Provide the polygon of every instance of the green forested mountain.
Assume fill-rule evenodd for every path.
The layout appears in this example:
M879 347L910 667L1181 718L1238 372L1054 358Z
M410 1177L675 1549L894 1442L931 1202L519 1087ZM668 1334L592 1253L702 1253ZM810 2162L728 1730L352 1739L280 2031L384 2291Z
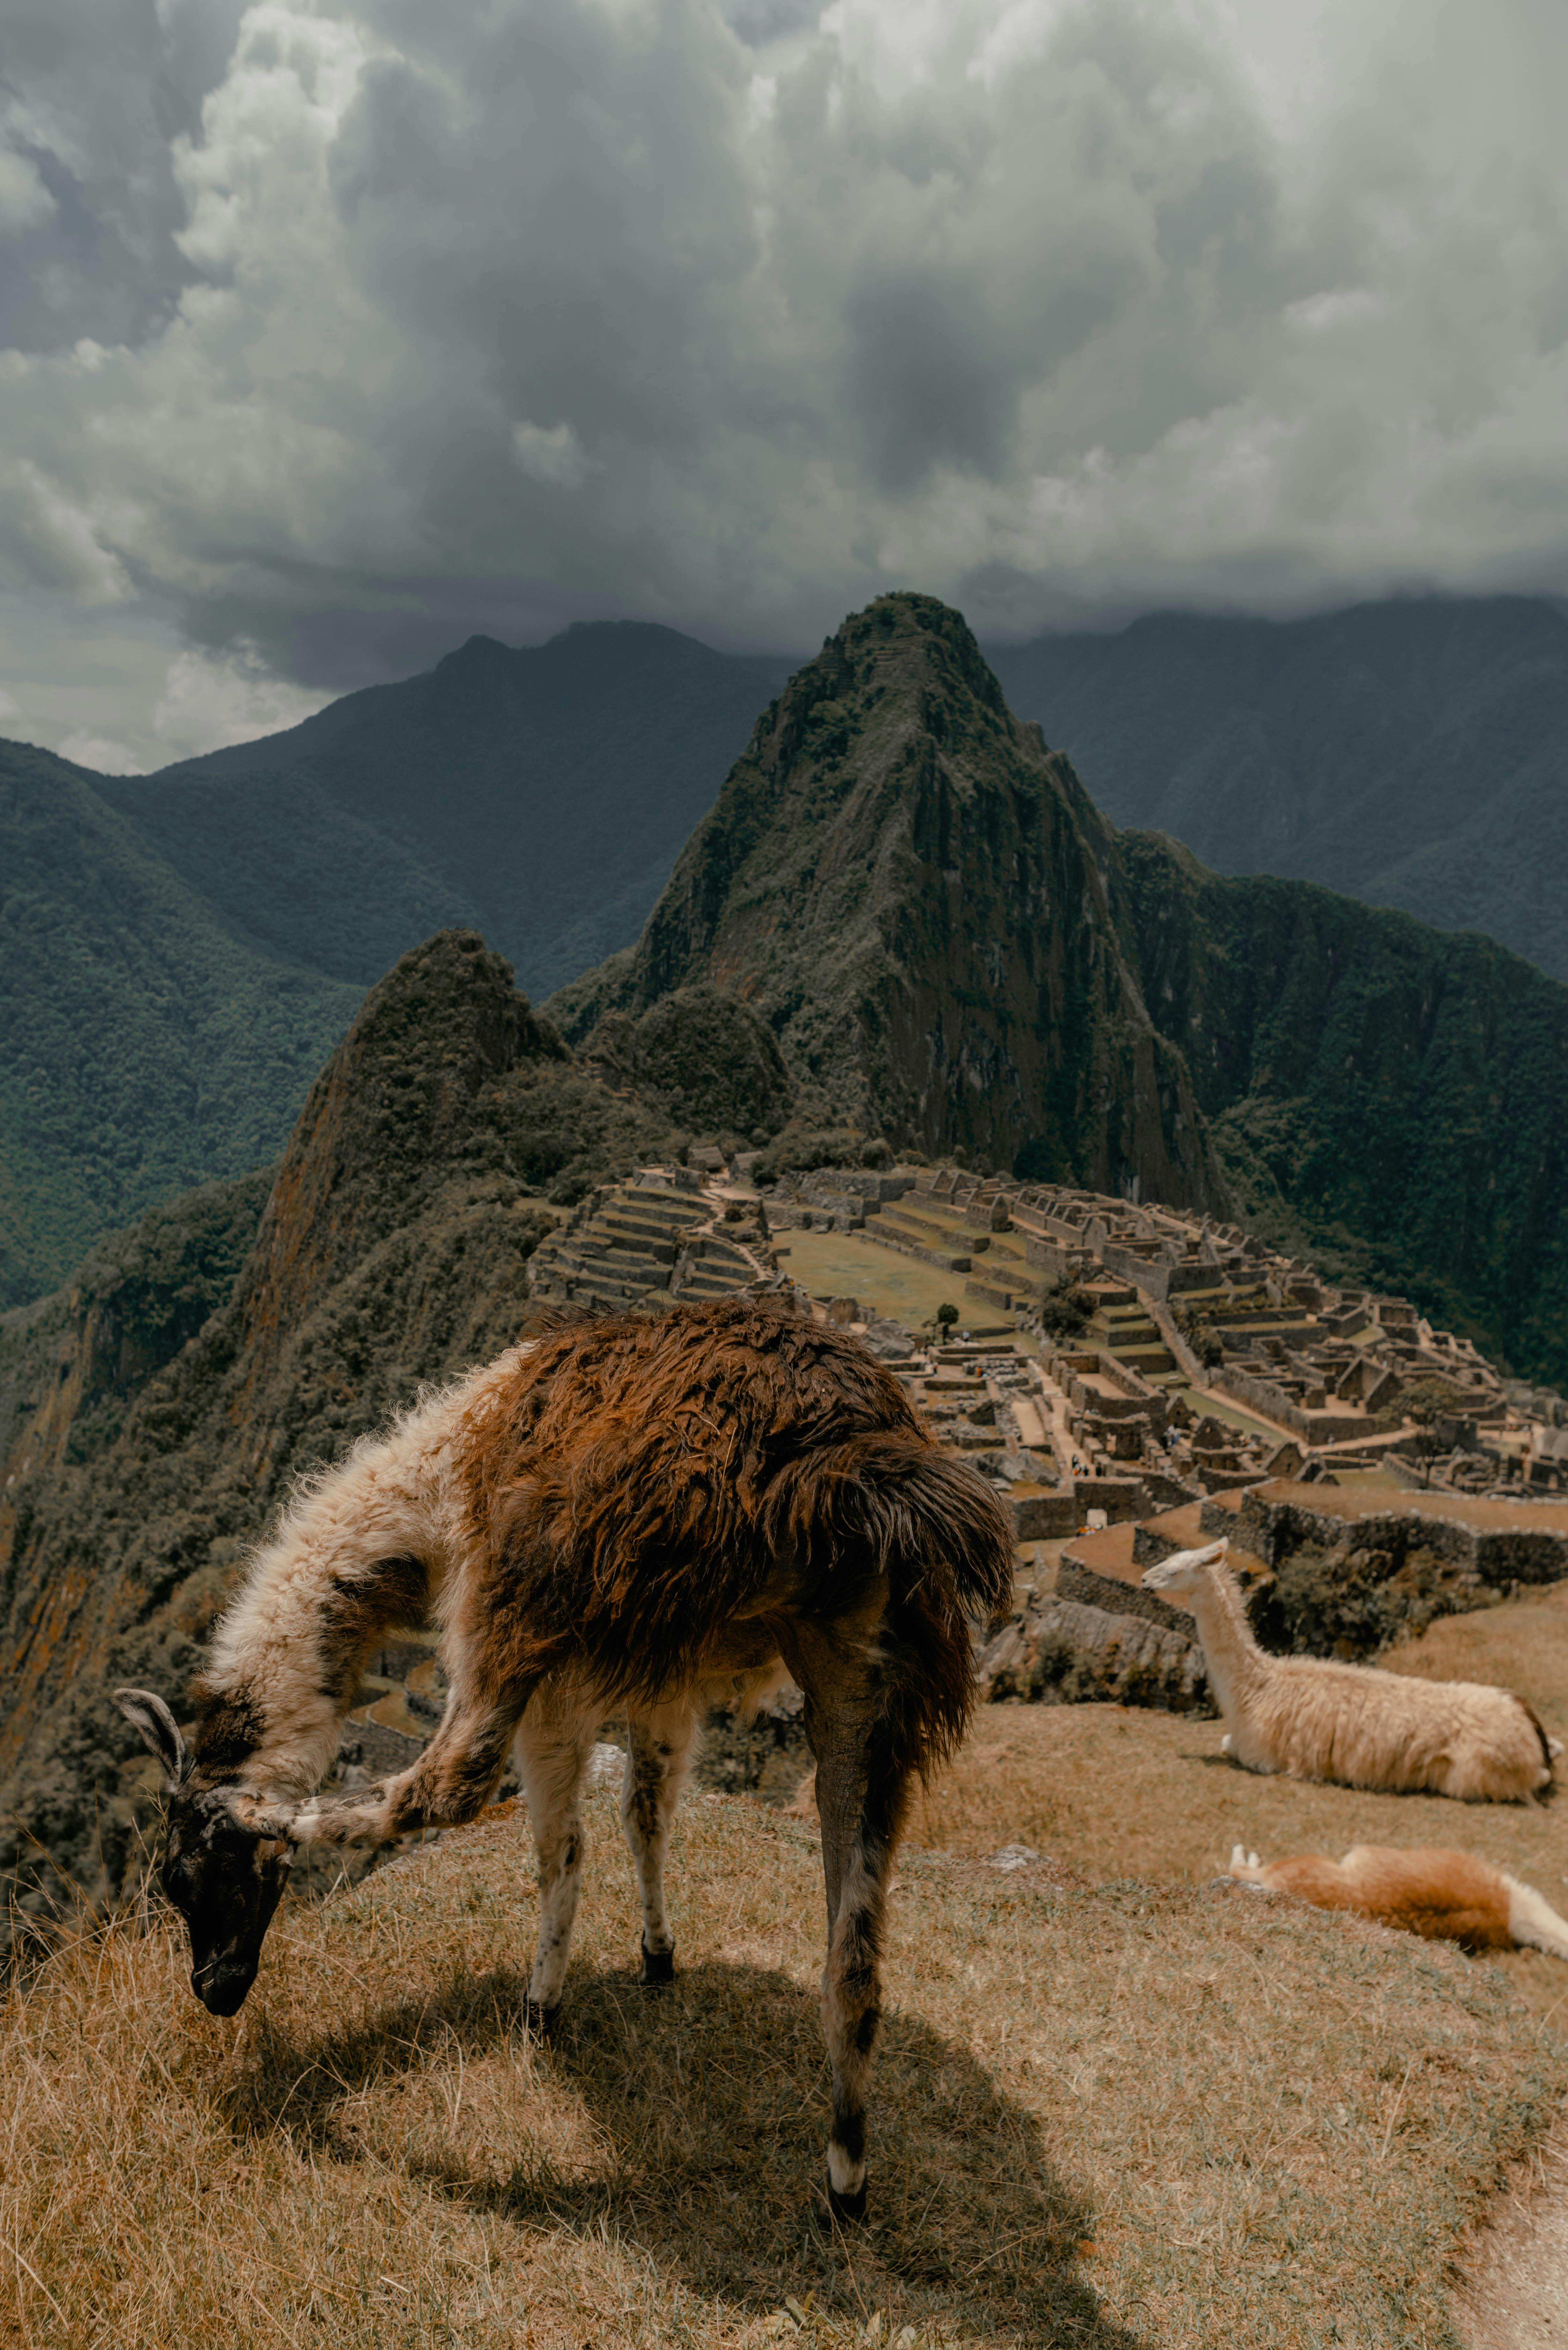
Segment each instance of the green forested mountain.
M1168 839L1116 832L1090 802L1067 763L1013 717L961 617L929 598L898 595L850 619L767 714L680 859L637 946L559 993L549 1006L569 1036L592 1047L596 1025L702 983L740 991L775 1029L807 1118L848 1120L900 1145L967 1149L1021 1172L1257 1214L1311 1255L1410 1295L1524 1369L1568 1378L1568 990L1481 937L1448 935L1300 882L1214 877Z
M1067 752L1098 806L1118 825L1160 829L1183 842L1214 870L1309 879L1375 903L1399 907L1440 928L1481 930L1562 980L1568 974L1568 613L1544 599L1501 598L1392 600L1288 623L1164 614L1138 620L1116 635L1058 635L988 651L1012 708Z
M784 685L792 664L781 658L723 655L667 628L636 622L576 625L542 647L516 650L477 636L422 676L350 694L290 731L167 768L150 778L99 778L100 791L234 931L274 955L364 988L422 938L444 924L476 922L533 993L560 985L636 936L691 829L711 805L761 707Z
M27 745L0 743L0 1307L36 1295L62 1280L92 1241L157 1200L216 1177L236 1175L276 1156L322 1058L351 1018L360 990L266 955L239 939L103 799L101 779Z

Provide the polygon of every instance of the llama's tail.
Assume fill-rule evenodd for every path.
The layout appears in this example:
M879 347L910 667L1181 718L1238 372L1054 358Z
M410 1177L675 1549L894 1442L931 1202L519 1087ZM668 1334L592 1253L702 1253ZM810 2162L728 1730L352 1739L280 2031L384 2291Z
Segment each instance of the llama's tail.
M849 1603L852 1584L868 1569L886 1579L890 1710L903 1758L924 1774L953 1751L961 1738L976 1695L972 1634L1011 1606L1014 1575L1012 1534L1007 1514L988 1482L968 1464L938 1451L924 1437L874 1431L800 1459L778 1482L774 1500L776 1538L807 1565L816 1606L832 1611L837 1586Z
M1568 1922L1556 1913L1538 1892L1504 1874L1501 1880L1509 1895L1509 1931L1516 1943L1539 1949L1568 1960Z

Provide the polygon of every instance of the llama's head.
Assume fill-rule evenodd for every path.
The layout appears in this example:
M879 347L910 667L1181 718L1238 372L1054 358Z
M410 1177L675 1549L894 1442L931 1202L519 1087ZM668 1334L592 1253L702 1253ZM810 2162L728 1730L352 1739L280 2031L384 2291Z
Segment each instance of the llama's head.
M1222 1561L1228 1550L1228 1539L1222 1538L1208 1546L1196 1550L1179 1553L1147 1568L1141 1578L1143 1587L1156 1592L1188 1593L1202 1587L1210 1567Z
M256 1975L264 1939L286 1882L293 1856L284 1820L234 1785L213 1784L197 1770L166 1702L151 1691L123 1689L115 1691L115 1701L164 1769L170 1799L166 1844L160 1874L163 1890L187 1923L192 1956L192 1989L212 2013L227 2016L238 2012Z

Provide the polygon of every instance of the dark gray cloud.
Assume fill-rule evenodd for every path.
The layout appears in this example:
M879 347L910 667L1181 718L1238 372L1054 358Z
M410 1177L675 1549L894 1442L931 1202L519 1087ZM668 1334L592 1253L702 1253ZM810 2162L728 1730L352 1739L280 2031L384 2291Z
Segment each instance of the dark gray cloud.
M640 613L730 641L804 646L885 585L918 584L961 599L981 627L1023 629L1180 602L1283 610L1407 586L1568 588L1568 183L1555 106L1568 64L1568 13L1532 1L1314 0L493 0L483 9L335 0L16 0L0 139L0 678L25 721L63 740L58 656L44 676L40 614L95 650L88 733L103 754L147 761L431 657L474 627L518 639L585 614Z

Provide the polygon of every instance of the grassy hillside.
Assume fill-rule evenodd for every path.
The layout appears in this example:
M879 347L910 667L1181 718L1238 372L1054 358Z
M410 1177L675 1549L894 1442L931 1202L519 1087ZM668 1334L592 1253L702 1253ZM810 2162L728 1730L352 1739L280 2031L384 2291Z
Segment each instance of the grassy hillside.
M95 1239L160 1199L211 1179L234 1175L275 1158L322 1059L352 1017L358 989L264 955L237 939L102 798L98 779L43 752L0 743L0 1308L36 1296L63 1280Z
M518 650L476 637L420 677L348 695L295 729L138 778L101 779L101 791L235 931L287 960L365 987L435 928L472 922L514 962L523 987L537 994L566 982L635 937L691 830L711 805L763 705L782 688L792 664L781 658L722 655L670 629L631 622L576 626L544 646Z
M670 1877L679 1974L653 1999L636 1987L637 1910L611 1790L589 1796L584 1898L561 2022L543 2047L519 2020L537 1912L526 1833L515 1814L447 1837L319 1907L287 1907L271 1930L258 1984L238 2019L216 2022L193 2002L166 1916L68 1946L0 2017L0 2074L11 2154L0 2180L0 2324L45 2350L109 2339L130 2350L298 2342L356 2350L396 2341L569 2350L586 2344L758 2350L765 2344L1147 2350L1454 2350L1442 2274L1466 2224L1506 2163L1532 2151L1568 2084L1566 2046L1461 1955L1273 1903L1125 1881L1095 1889L1044 1867L1009 1874L908 1851L892 1897L886 2010L871 2095L871 2225L842 2238L818 2233L805 2209L821 2165L828 2093L818 2018L823 1891L815 1835L739 1797L689 1801L673 1835Z
M1543 599L1499 598L1394 600L1288 623L1166 614L1140 620L1116 635L1060 636L990 650L1012 707L1067 751L1096 800L1116 823L1167 831L1221 874L1266 873L1314 880L1373 902L1398 907L1443 930L1481 930L1560 979L1568 980L1568 911L1558 879L1568 865L1568 613Z

